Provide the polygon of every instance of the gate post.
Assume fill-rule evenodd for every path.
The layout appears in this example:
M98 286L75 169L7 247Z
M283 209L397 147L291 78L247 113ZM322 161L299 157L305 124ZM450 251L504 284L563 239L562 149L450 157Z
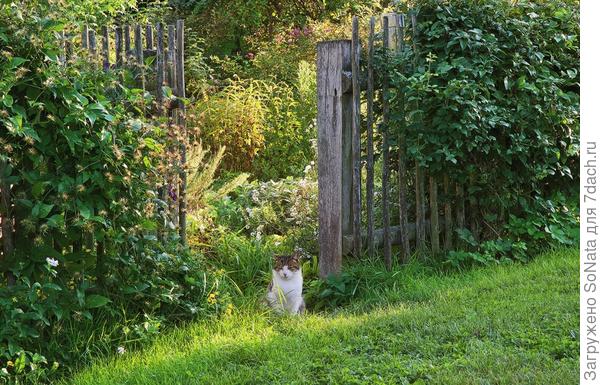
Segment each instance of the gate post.
M319 256L319 274L322 278L341 272L342 252L342 234L352 232L352 94L345 93L350 89L348 80L344 73L351 71L351 40L337 40L321 42L317 44L317 96L318 110L317 117L318 139Z

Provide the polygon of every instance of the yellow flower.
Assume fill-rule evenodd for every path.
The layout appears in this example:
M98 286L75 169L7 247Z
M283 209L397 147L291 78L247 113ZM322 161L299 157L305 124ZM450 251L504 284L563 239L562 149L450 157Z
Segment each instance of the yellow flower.
M207 300L209 304L213 305L217 303L217 297L215 293L210 293Z
M228 316L232 314L234 309L234 307L230 302L227 307L225 311L225 314Z

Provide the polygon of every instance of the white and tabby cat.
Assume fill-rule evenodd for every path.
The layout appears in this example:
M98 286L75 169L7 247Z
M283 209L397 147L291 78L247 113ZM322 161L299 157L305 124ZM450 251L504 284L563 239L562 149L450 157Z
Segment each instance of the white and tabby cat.
M300 261L301 256L300 251L296 251L291 255L287 256L281 255L274 256L274 264L272 272L272 280L268 288L267 301L272 308L279 312L287 311L291 314L300 314L304 312L305 308L305 303L302 295L303 279Z

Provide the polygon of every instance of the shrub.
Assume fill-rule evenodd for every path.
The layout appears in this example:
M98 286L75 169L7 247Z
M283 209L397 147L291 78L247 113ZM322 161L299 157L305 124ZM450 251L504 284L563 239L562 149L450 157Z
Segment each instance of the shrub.
M6 247L9 234L3 233L2 242L5 253L0 256L0 349L0 381L41 383L89 358L86 352L98 350L114 352L118 343L133 347L145 335L157 332L161 323L220 313L226 309L228 288L218 273L207 269L202 259L172 245L155 243L156 207L163 204L155 195L156 182L162 180L161 159L170 142L162 127L146 123L139 108L142 91L133 87L123 87L119 80L121 74L94 70L86 60L72 59L67 67L59 64L56 32L70 27L48 16L57 17L59 8L46 2L29 2L20 7L2 1L0 5L0 40L2 44L0 64L0 184L4 197L11 195L14 207L1 200L0 212L4 218L15 218L14 251ZM115 330L138 325L132 334L112 332L108 341L97 329ZM209 299L210 292L220 290L222 301Z
M235 192L235 196L214 203L215 209L220 214L217 219L217 223L235 231L240 231L254 238L260 238L271 235L277 235L282 237L286 247L291 250L298 246L310 251L317 251L317 234L318 216L317 184L314 178L314 170L310 164L307 168L307 176L303 178L288 178L277 181L260 182L256 181L244 185Z
M575 2L517 1L492 0L480 2L428 0L416 3L418 25L417 52L408 49L400 55L380 56L381 70L389 73L392 85L390 126L394 133L405 136L408 156L421 164L429 175L440 177L449 173L451 180L465 185L468 197L476 200L476 208L468 214L483 225L481 233L474 233L475 239L510 238L516 240L511 218L536 218L544 226L552 223L553 231L544 233L558 241L556 234L566 234L568 222L556 223L538 202L547 200L559 191L575 195L574 179L578 173L579 143L579 91L578 74L579 52L579 13ZM540 220L537 213L544 213L546 219Z
M296 99L294 89L282 83L253 80L246 81L238 79L219 92L196 104L193 112L196 117L195 125L203 127L202 136L206 144L212 148L226 147L221 168L231 171L250 171L257 177L263 179L279 178L289 175L299 175L313 157L312 140L315 136L314 126L311 118L307 118L306 114L311 114L315 107L305 108L313 96L308 88L312 85L306 81L303 86L304 98L301 105Z

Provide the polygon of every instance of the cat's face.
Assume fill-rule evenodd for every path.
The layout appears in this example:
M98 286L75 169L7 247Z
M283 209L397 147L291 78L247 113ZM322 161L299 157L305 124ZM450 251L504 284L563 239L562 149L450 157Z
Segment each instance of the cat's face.
M282 279L286 280L290 280L294 278L299 274L301 274L300 256L296 253L290 255L278 255L274 256L274 264L273 269Z

